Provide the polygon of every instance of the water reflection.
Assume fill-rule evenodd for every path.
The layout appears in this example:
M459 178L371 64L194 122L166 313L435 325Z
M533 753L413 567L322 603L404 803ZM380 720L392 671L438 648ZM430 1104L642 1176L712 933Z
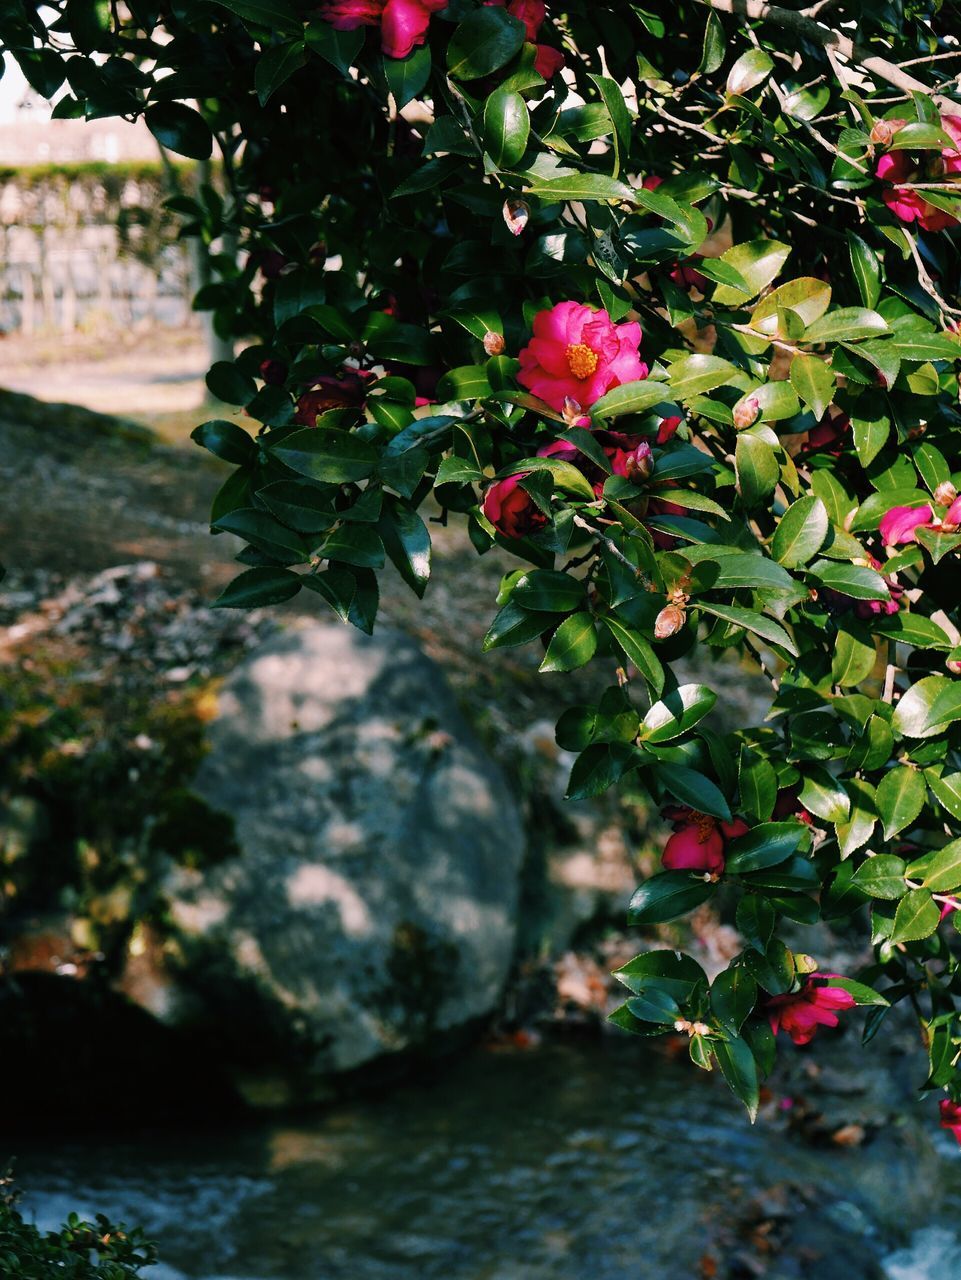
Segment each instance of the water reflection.
M153 1280L625 1280L760 1274L775 1276L961 1280L961 1252L950 1228L961 1211L961 1163L950 1146L908 1125L856 1149L814 1148L785 1133L776 1115L750 1129L720 1082L651 1056L645 1047L614 1043L551 1046L529 1053L484 1053L434 1068L431 1078L378 1100L361 1099L321 1116L217 1132L147 1134L108 1143L20 1144L18 1167L28 1206L44 1226L73 1207L92 1214L97 1208L144 1224L160 1242L167 1269ZM911 1240L910 1226L927 1229Z

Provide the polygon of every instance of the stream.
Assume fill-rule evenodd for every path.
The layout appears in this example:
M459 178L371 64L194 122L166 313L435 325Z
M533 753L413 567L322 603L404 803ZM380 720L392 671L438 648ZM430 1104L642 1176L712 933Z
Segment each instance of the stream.
M815 1145L785 1127L789 1099L775 1097L752 1128L720 1080L651 1051L647 1045L615 1039L553 1043L525 1051L484 1049L431 1067L429 1075L378 1098L359 1098L317 1115L252 1120L228 1129L194 1126L103 1138L7 1140L16 1165L25 1214L52 1228L72 1209L142 1224L160 1245L163 1264L144 1273L148 1280L672 1280L676 1277L816 1277L821 1280L961 1280L961 1148L937 1128L933 1102L907 1109L907 1120L875 1126L862 1146ZM862 1112L871 1090L832 1065L843 1107Z

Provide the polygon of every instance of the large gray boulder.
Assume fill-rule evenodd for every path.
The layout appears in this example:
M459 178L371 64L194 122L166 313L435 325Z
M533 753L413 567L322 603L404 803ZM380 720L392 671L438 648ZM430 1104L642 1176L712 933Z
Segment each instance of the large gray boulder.
M524 838L517 802L466 724L439 669L405 636L387 630L370 639L345 626L296 624L249 655L223 684L197 789L209 804L234 816L240 853L211 869L179 873L172 889L174 987L132 993L169 1021L214 1031L244 1096L267 1106L323 1098L341 1075L388 1055L435 1046L496 1008L512 959Z

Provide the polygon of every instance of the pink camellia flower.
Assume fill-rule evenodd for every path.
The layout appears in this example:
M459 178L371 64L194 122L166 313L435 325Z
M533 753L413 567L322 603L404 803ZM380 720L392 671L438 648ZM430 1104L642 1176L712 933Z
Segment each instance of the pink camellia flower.
M639 359L641 327L634 322L615 325L607 312L574 301L566 301L538 314L534 319L532 340L519 354L521 368L517 378L521 384L556 410L563 412L567 399L587 408L614 387L646 378L649 367Z
M939 1104L940 1118L940 1126L952 1133L958 1143L961 1144L961 1105L946 1098L941 1100Z
M332 409L361 406L366 398L365 377L357 373L347 372L339 376L322 376L316 380L313 388L303 393L297 400L295 421L306 426L315 426L318 416Z
M662 865L669 870L694 870L718 877L724 871L726 841L747 833L748 827L740 818L728 823L688 808L673 806L664 810L664 816L672 818L675 832L669 839L662 854Z
M353 30L361 26L380 26L383 53L389 58L405 59L416 47L424 44L431 15L446 7L450 0L322 0L317 15L338 30Z
M927 201L922 193L910 187L912 181L938 181L947 174L961 173L961 116L945 115L941 119L941 126L954 140L955 146L943 148L939 158L924 160L920 171L915 170L907 151L886 152L880 159L876 168L876 176L895 185L883 192L882 197L885 203L900 220L906 223L916 222L926 231L940 231L959 224L957 218ZM889 121L890 126L902 126L905 121Z
M850 420L846 415L840 414L832 415L829 410L808 433L807 439L800 449L801 454L817 451L826 452L835 457L841 456L845 443L845 438L851 427Z
M881 518L879 527L882 540L887 547L916 541L916 532L919 527L930 527L933 520L933 512L931 506L923 505L918 507L898 506L892 508Z
M829 985L829 979L841 975L812 973L806 977L800 991L770 998L765 1006L771 1028L774 1033L784 1029L796 1045L804 1045L810 1042L819 1026L837 1027L839 1021L836 1012L854 1007L856 1002L849 992Z
M892 615L900 611L900 600L904 595L905 589L897 583L896 578L882 574L884 567L876 557L868 555L867 559L870 567L877 572L881 573L889 592L889 600L861 600L854 602L854 611L857 617L866 620L878 615Z
M651 447L647 440L612 432L598 432L593 436L600 444L610 463L612 474L622 476L635 483L642 483L653 471L653 457ZM597 497L602 496L607 474L587 457L576 445L566 440L556 440L538 449L537 454L542 457L551 457L576 465L590 482ZM574 424L580 429L587 429L588 419Z
M917 538L917 529L928 528L946 533L955 533L961 526L961 496L957 496L949 505L943 517L936 518L931 507L927 504L916 507L901 506L892 508L881 518L879 528L884 543L889 546L915 542Z
M681 417L670 417L662 419L659 425L656 440L656 444L663 445L667 443L672 439L683 420Z
M488 488L483 501L483 510L486 517L503 536L510 538L520 538L536 532L547 524L547 517L534 503L529 494L518 486L529 472L520 472L495 482Z
M550 46L537 43L537 36L546 16L546 5L544 0L508 0L484 0L487 6L507 7L508 13L525 25L527 42L534 44L536 53L534 67L535 71L546 80L551 79L565 64L564 54Z

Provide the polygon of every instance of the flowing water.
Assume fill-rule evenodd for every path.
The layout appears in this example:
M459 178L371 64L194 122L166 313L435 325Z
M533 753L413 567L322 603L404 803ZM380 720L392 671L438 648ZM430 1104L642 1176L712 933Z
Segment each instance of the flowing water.
M784 1128L785 1103L771 1105L752 1129L720 1081L651 1053L647 1046L613 1041L552 1045L526 1052L485 1050L433 1068L430 1077L376 1099L362 1098L317 1115L211 1130L192 1127L99 1140L9 1141L24 1194L24 1209L46 1228L74 1208L88 1216L99 1210L145 1226L160 1244L164 1264L146 1276L159 1280L668 1280L678 1277L734 1276L961 1280L961 1151L935 1127L931 1102L899 1126L882 1125L861 1147L814 1146Z

